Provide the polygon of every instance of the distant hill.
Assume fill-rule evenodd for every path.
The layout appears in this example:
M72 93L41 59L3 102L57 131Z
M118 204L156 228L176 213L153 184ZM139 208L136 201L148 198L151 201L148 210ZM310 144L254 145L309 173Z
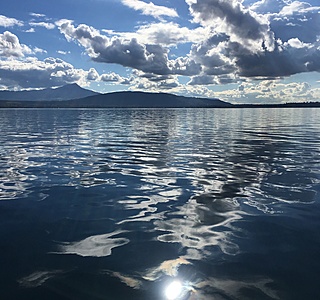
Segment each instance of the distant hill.
M64 101L0 101L0 107L49 107L56 108L54 107L65 108L198 108L206 108L229 107L233 107L233 105L229 103L216 99L199 98L179 96L171 94L163 93L130 92L116 92L112 93L100 94L83 98Z
M92 107L125 108L160 108L203 107L229 107L233 105L217 99L212 99L178 96L173 94L163 93L134 92L113 92L115 93L110 93L93 96L81 99L73 100L67 102L73 107Z
M19 91L0 91L0 100L17 101L61 101L82 98L100 94L95 92L82 88L76 84L70 84L57 88L50 88L41 90Z

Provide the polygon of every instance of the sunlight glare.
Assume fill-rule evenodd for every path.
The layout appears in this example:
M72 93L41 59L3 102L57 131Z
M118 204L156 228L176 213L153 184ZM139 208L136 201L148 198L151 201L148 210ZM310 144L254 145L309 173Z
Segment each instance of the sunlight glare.
M167 299L169 300L173 300L178 299L182 292L182 287L183 287L180 281L176 280L169 284L167 288L166 289L165 294Z

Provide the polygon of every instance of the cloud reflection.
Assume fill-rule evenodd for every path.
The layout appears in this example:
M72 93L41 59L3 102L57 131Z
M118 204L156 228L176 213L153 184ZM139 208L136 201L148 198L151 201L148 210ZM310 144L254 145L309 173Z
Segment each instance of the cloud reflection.
M59 246L60 252L57 253L66 254L74 254L85 257L89 256L94 257L101 257L110 256L113 248L120 247L130 242L127 238L112 238L118 235L124 233L124 231L116 231L111 233L91 236L84 239L80 241L74 242L64 243Z
M179 258L171 260L167 260L161 263L158 267L148 270L144 276L143 277L145 280L154 281L161 277L164 274L168 276L174 277L178 275L178 270L181 265L188 265L192 263L183 257L179 257Z
M187 271L182 272L178 269L183 265L192 265L192 263L182 256L176 259L168 260L161 263L160 265L141 274L138 272L133 275L123 274L119 272L107 271L103 272L117 278L126 285L134 289L154 289L153 284L159 284L159 281L163 282L161 286L163 290L158 291L167 299L199 300L216 299L249 299L248 296L252 291L262 299L268 299L279 300L280 298L277 291L273 287L273 280L266 277L256 277L248 279L238 275L235 279L229 277L223 278L218 276L206 278L204 274L196 274L195 265ZM169 277L164 279L163 277Z
M222 202L217 199L217 203L212 197L210 207L203 204L195 197L189 200L186 204L176 207L176 211L168 214L166 218L161 219L154 222L156 229L165 233L158 236L159 241L168 243L179 243L185 250L189 259L200 259L210 254L209 249L214 246L219 247L225 254L234 254L238 252L238 247L230 238L232 234L231 229L227 230L229 225L236 220L241 219L240 213L236 210L237 206L233 203L226 200ZM219 226L225 226L226 230L222 231L215 228ZM217 206L215 209L215 202Z
M24 287L27 288L33 288L38 287L45 283L48 280L54 277L59 274L63 273L63 271L61 270L54 270L52 271L39 271L33 272L33 273L18 280L19 284Z

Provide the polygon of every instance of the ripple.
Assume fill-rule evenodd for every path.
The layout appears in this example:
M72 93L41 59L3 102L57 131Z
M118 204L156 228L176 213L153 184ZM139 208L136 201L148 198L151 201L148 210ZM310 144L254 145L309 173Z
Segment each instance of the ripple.
M296 252L308 253L308 243L318 245L315 229L319 222L314 213L319 209L320 174L320 150L319 111L309 111L307 115L299 111L243 110L30 110L0 110L0 201L3 225L3 240L19 231L25 247L36 257L42 253L53 258L52 265L61 263L74 264L75 269L91 257L100 262L91 268L115 269L106 273L114 280L119 280L129 287L142 291L165 282L166 277L178 277L184 272L196 275L197 267L202 275L193 283L190 296L204 299L217 296L222 299L237 298L245 294L257 298L278 298L270 287L274 284L265 274L271 274L269 266L282 264L282 251L288 258L302 259ZM58 271L36 271L18 281L22 286L34 288L56 276ZM3 242L5 251L17 254L17 248ZM245 273L245 279L234 278L230 272ZM265 263L268 253L272 253L272 264ZM74 262L70 255L85 257ZM281 272L291 273L284 267ZM45 266L41 270L51 269Z

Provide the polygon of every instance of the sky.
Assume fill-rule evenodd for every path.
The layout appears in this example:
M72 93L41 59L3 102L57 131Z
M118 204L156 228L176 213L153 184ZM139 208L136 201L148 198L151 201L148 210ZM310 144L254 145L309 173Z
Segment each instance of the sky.
M11 90L40 89L76 83L85 88L104 93L124 90L173 93L179 95L217 98L233 103L271 103L320 101L320 0L299 1L283 0L121 0L2 0L0 7L0 90Z

